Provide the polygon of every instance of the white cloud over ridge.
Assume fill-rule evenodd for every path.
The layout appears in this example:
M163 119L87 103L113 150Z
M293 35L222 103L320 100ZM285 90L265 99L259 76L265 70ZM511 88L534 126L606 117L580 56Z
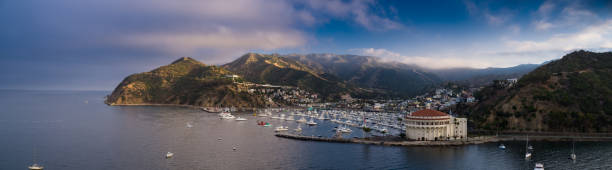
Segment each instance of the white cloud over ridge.
M413 64L422 67L432 69L455 68L463 67L467 67L480 68L488 66L489 64L481 60L471 59L452 57L430 56L406 56L399 53L393 52L386 49L364 48L360 49L352 49L348 51L355 52L360 55L373 56L378 57L386 62L398 62L408 64Z
M562 57L563 55L572 51L581 49L593 51L608 51L612 50L612 19L598 24L592 25L573 33L556 34L546 39L537 41L533 40L517 40L507 39L500 42L501 47L494 49L486 49L482 48L458 50L453 52L433 52L429 54L417 56L405 55L385 49L367 48L348 50L361 55L376 56L388 61L393 61L418 65L422 67L435 69L440 68L449 68L470 67L474 68L497 67L507 67L525 63L537 64Z

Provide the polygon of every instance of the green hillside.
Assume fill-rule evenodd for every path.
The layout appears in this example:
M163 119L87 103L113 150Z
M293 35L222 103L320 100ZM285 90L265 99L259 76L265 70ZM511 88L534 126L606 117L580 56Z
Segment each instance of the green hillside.
M353 90L334 76L313 69L294 60L278 56L279 55L267 55L252 53L248 53L232 62L224 65L223 67L240 75L246 80L252 82L264 84L283 85L295 86L316 92L320 94L325 98L331 100L336 99L341 95L351 93Z
M559 60L548 63L523 76L514 87L506 89L492 86L484 89L476 96L482 101L468 112L477 128L488 129L500 129L522 131L564 131L587 132L612 132L612 52L598 53L583 51L576 51L565 56Z
M249 107L264 106L268 104L260 96L254 96L242 90L229 79L224 76L232 73L221 67L215 66L208 66L188 57L183 57L169 65L163 66L148 72L141 73L130 75L122 81L107 99L107 103L111 105L157 104L195 105L200 106L226 106Z

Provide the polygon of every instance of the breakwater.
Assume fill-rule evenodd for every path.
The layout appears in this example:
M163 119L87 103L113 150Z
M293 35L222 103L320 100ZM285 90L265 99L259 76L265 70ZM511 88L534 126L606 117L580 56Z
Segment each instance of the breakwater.
M376 145L399 146L455 146L473 144L479 144L489 142L494 142L498 141L495 137L484 137L470 138L462 140L436 141L398 141L376 140L360 138L332 138L312 136L307 136L292 134L282 134L278 133L280 134L275 134L276 137L307 141L333 142L336 143L346 143L369 144Z

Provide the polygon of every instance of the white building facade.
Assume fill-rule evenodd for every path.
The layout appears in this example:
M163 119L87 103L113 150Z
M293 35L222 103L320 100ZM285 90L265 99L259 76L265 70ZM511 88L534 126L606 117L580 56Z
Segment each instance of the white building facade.
M467 138L467 118L455 118L448 114L439 111L428 109L424 109L410 114L406 116L406 138L413 140L455 140Z

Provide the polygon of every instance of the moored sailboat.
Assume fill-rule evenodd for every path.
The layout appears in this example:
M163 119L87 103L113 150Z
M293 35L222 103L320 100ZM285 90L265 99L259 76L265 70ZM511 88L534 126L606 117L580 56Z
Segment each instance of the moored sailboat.
M528 141L529 139L527 134L526 143L526 148L525 159L529 159L532 155L530 151L529 150L529 145Z
M575 147L575 141L573 141L572 144L572 153L570 155L570 159L572 160L576 160Z

